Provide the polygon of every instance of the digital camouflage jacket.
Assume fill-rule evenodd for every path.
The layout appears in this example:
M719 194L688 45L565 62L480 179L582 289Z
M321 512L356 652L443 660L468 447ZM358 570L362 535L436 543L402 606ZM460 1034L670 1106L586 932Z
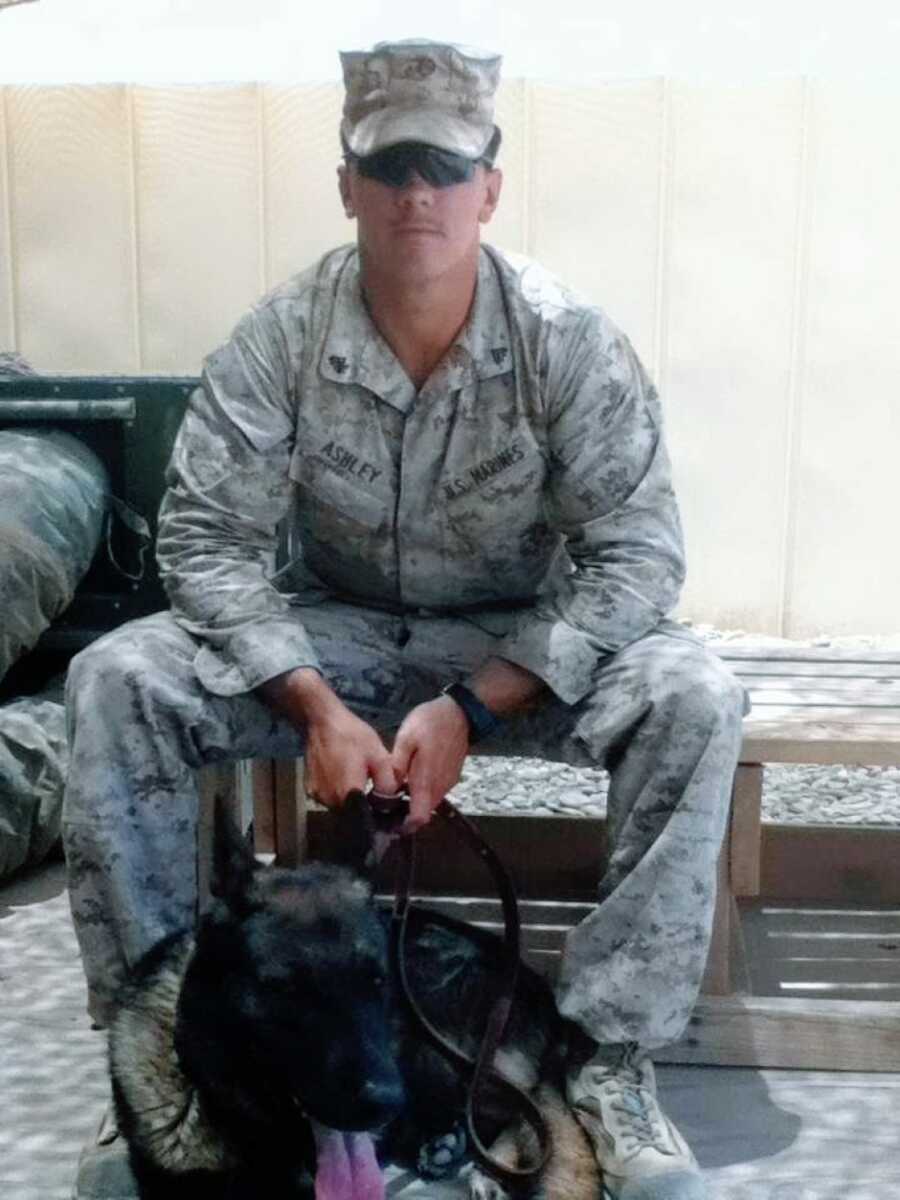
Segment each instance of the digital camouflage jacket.
M581 302L536 264L482 246L476 292L470 316L453 346L418 393L368 315L361 291L357 248L345 245L268 294L239 323L230 339L208 357L177 440L160 517L158 557L175 616L203 641L195 664L201 680L214 694L239 694L294 666L318 664L297 608L329 596L399 612L513 611L497 653L539 675L564 702L574 703L587 693L597 660L650 631L676 602L684 572L682 538L656 392L627 339L600 310ZM287 519L291 559L274 573L277 525Z

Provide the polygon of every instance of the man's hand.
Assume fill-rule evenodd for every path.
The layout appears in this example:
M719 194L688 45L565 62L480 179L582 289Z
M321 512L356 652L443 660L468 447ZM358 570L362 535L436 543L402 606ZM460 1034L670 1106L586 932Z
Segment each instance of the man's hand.
M404 832L412 832L426 824L435 808L459 780L469 745L469 725L463 710L450 696L440 696L411 710L401 725L395 738L392 758L393 768L400 784L406 783L410 794L410 814L403 828ZM524 668L502 659L491 657L466 681L481 701L496 714L505 716L534 708L549 692L542 680Z
M397 790L398 784L391 756L375 729L350 711L328 685L317 671L311 668L298 668L263 684L259 690L264 700L305 734L304 775L307 792L315 800L330 807L341 805L352 790L364 791L371 778L376 790L390 794Z
M468 722L462 710L450 697L441 696L413 708L401 724L394 741L392 764L398 780L406 783L410 797L410 813L403 827L403 833L412 833L427 823L436 807L458 781L469 746Z

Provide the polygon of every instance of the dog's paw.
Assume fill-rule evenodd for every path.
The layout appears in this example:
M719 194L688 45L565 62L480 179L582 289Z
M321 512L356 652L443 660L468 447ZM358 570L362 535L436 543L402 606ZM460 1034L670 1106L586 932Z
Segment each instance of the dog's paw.
M469 1200L508 1200L508 1194L501 1184L486 1174L478 1167L473 1165L468 1174L466 1182L468 1190Z
M466 1135L462 1125L457 1125L449 1132L438 1136L423 1144L419 1151L417 1162L417 1173L424 1178L434 1180L446 1178L456 1173L466 1154Z

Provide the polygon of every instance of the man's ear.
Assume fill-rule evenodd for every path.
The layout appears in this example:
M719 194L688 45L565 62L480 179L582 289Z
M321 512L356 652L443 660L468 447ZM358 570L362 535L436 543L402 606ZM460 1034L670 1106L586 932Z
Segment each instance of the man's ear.
M216 806L210 891L213 896L224 901L235 912L243 912L247 906L247 899L253 876L259 866L246 839L242 836L234 821L221 802L217 800Z
M351 178L351 174L349 168L345 163L340 163L337 168L339 192L346 216L349 218L355 217L355 206L352 199Z
M502 188L503 178L502 171L498 168L489 168L487 172L485 182L485 197L478 215L479 222L483 224L489 223L498 204Z

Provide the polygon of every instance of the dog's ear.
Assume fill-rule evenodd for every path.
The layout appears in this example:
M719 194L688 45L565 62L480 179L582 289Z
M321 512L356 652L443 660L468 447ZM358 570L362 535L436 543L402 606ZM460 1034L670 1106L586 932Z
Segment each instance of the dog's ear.
M235 911L241 911L246 907L247 895L255 872L259 866L246 839L242 836L231 815L222 804L217 803L216 808L210 890L213 896L224 901Z

